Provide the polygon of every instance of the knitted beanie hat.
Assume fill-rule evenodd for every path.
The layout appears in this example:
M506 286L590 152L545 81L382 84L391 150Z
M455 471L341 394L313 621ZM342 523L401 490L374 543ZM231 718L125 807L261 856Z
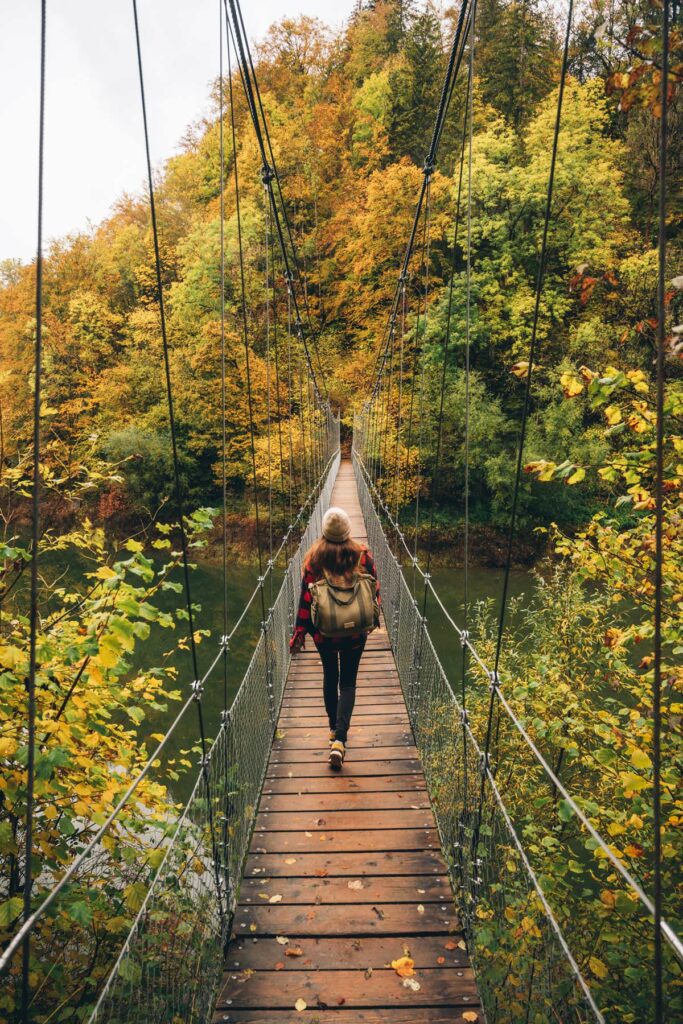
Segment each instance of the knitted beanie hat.
M351 523L348 514L342 509L338 507L330 507L324 515L322 523L322 533L324 538L329 541L335 543L342 543L351 537Z

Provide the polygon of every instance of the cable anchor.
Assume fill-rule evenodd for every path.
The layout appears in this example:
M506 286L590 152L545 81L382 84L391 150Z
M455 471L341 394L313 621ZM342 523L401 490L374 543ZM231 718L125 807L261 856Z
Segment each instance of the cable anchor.
M193 697L196 702L200 701L202 697L204 688L203 680L199 679L192 680L191 686Z
M497 669L488 671L489 685L489 692L492 693L497 692L500 687L500 681Z

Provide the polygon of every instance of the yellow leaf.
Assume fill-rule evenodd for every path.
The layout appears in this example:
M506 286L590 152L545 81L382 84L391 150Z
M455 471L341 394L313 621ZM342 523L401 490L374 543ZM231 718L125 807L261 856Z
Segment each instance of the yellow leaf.
M605 408L604 413L608 423L611 426L620 423L622 419L622 413L618 406L612 405Z
M584 479L586 475L586 470L582 467L577 467L573 473L567 478L566 483L569 485L573 485L580 482Z
M631 754L631 761L634 767L638 769L647 769L652 766L652 762L648 754L644 751L635 747Z
M510 372L514 375L519 378L523 378L527 376L529 368L529 364L528 361L523 360L517 362L511 367Z
M298 998L293 1007L299 1012L303 1012L307 1008L307 1004L302 998Z
M5 757L11 757L17 749L18 745L15 739L13 739L8 737L0 739L0 756Z
M97 579L104 580L112 579L117 577L117 573L112 569L108 566L102 566L93 574Z
M584 386L580 379L572 373L563 373L560 378L560 383L563 389L564 396L567 398L575 397L583 391Z
M391 962L391 967L394 969L398 976L404 978L413 976L415 974L414 967L414 960L408 956L403 956Z
M596 957L592 956L589 960L589 965L592 972L597 978L605 979L608 974L608 969L604 963Z
M462 1019L469 1022L478 1022L479 1018L477 1013L473 1011L465 1011L462 1015Z

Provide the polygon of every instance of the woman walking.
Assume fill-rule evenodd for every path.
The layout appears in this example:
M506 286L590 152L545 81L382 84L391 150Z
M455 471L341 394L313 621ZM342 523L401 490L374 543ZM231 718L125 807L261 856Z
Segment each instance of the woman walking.
M339 772L343 763L348 732L355 701L356 677L368 634L379 625L379 584L374 563L369 550L351 538L351 522L344 509L332 507L323 515L322 536L312 546L304 560L300 600L294 633L289 645L293 655L304 649L306 633L310 633L320 656L323 669L323 696L330 729L329 767Z

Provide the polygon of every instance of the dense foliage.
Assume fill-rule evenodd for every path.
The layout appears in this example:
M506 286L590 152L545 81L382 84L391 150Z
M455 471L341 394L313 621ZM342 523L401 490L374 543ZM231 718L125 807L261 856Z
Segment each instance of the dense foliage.
M576 19L564 105L521 504L521 527L546 541L561 569L545 580L504 665L514 703L538 743L647 890L651 887L652 600L654 427L653 388L657 264L658 12L656 5L585 0ZM172 476L148 197L122 197L110 218L92 230L53 243L46 257L44 300L43 511L35 873L43 890L91 835L150 752L137 731L145 714L175 699L173 651L186 643L175 636L164 664L139 670L134 655L152 630L171 629L185 614L161 611L174 564ZM259 79L330 396L348 426L371 381L408 234L457 11L404 0L377 0L359 6L338 35L313 18L285 19L271 28L256 52ZM508 517L558 86L561 27L555 8L538 0L479 0L476 32L470 230L470 512L478 526L498 533ZM382 428L381 488L409 521L417 498L428 507L438 474L437 527L447 542L455 541L463 510L467 235L463 223L453 239L467 89L462 80L455 89L429 197L429 246L418 244L407 284L405 332L391 354ZM262 497L273 491L284 523L314 479L316 456L304 435L313 415L309 375L299 347L290 345L284 276L274 245L266 266L267 225L259 156L237 74L233 76L237 156L227 146L225 173L227 488L230 509L251 520L253 509L251 434L239 274L240 232L244 257L256 476ZM182 481L189 509L219 503L222 487L219 126L215 115L189 129L181 151L157 173L157 202ZM0 865L9 885L0 903L0 935L12 931L22 910L21 855L26 796L27 526L30 521L35 267L10 261L0 267L0 687ZM57 906L35 943L31 980L51 1020L82 1019L145 892L173 813L166 788L149 783L116 831L106 869ZM637 993L648 991L647 932L622 927L630 900L553 793L536 794L534 769L528 764L527 784L508 787L522 833L573 938L584 928L585 969L617 1021L636 1022ZM666 755L663 798L667 914L681 919L673 865L680 852L680 729L681 469L682 157L681 31L672 29L668 236L664 676ZM440 466L436 461L441 373L450 322ZM60 579L60 560L68 550L84 561L81 579ZM58 1004L63 970L79 985L78 1003ZM592 882L579 903L571 886L589 861ZM210 524L207 511L189 519L193 544ZM629 989L618 992L612 968L626 964ZM404 426L411 388L415 402L415 431ZM240 183L240 223L231 181L236 160ZM515 738L501 731L498 755L506 755ZM483 617L480 642L492 642Z

